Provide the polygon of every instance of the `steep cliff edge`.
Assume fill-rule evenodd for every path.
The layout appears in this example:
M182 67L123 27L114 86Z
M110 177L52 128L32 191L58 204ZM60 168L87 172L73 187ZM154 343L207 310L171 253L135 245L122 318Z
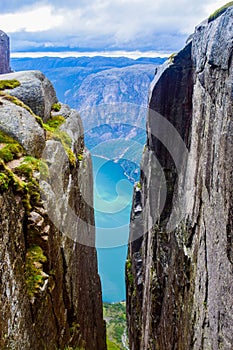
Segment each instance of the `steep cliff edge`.
M233 346L233 272L232 268L233 258L232 238L233 216L233 160L233 126L232 113L233 91L233 65L232 61L233 45L233 7L231 6L222 14L204 22L196 28L195 32L184 49L158 70L151 88L147 126L147 144L142 158L141 183L135 192L131 217L130 241L126 269L127 291L127 314L129 333L130 349L172 350L176 349L215 350L220 349L231 350ZM137 205L142 205L142 213L136 210ZM179 137L167 120L171 123L179 133Z
M84 145L82 124L78 113L66 105L58 104L55 92L51 84L44 75L37 71L7 74L0 76L1 87L6 83L6 89L0 95L0 224L0 345L1 349L31 350L52 349L73 349L101 350L106 349L105 332L102 310L101 286L97 268L97 260L95 247L94 215L92 207L92 168L90 156ZM14 89L7 89L10 80Z

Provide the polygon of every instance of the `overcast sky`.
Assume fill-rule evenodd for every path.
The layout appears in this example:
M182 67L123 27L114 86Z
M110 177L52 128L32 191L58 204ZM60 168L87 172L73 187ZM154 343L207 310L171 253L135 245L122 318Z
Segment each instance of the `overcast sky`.
M135 51L154 51L173 52L178 50L183 46L188 35L193 32L195 26L216 9L227 2L220 0L175 0L56 0L41 0L36 1L30 0L1 0L0 7L0 29L4 31L10 36L12 51L40 51L45 50L50 51L58 49L68 51L74 49L88 51L110 51L114 50Z

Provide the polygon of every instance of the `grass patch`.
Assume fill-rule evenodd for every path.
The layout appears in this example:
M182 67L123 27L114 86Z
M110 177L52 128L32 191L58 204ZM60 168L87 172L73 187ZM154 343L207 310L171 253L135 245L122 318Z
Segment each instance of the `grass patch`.
M209 16L208 20L208 24L209 23L214 20L216 19L226 11L229 7L233 6L233 1L229 2L218 9L213 13Z
M43 272L43 265L47 260L47 259L43 252L42 248L37 245L33 245L27 250L26 257L26 263L25 272L27 291L29 296L32 297L39 291L39 288L43 286L45 278L45 276Z
M21 85L19 81L15 79L10 79L12 80L0 80L0 90L11 89L13 89Z

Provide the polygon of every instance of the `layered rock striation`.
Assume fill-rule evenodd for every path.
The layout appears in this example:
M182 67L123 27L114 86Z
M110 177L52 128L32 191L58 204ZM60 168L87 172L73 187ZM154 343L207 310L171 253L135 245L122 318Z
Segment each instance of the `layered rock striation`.
M106 349L105 334L105 326L102 313L101 285L97 269L97 259L95 245L94 215L92 205L92 168L90 156L84 145L82 124L78 113L65 105L53 104L58 100L50 82L41 73L32 71L1 76L2 80L18 79L20 85L12 90L4 90L0 96L0 223L0 349L37 350L77 349L100 350Z
M233 346L233 277L232 260L233 194L232 190L233 176L233 137L232 105L233 99L233 66L232 62L233 44L233 7L231 6L215 18L200 24L184 49L166 63L157 73L151 87L147 125L147 142L142 159L141 182L135 193L131 218L130 240L126 268L127 290L127 314L130 346L131 350L145 349L158 350L190 349L201 350L230 350ZM139 201L143 211L139 214L135 209Z

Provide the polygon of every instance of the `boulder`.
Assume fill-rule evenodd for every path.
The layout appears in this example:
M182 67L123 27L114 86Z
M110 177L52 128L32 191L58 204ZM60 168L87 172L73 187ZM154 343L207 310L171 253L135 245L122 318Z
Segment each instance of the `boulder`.
M8 74L1 75L0 80L8 80L15 79L19 81L21 85L11 90L5 90L10 94L16 97L22 101L31 108L34 113L42 118L45 123L50 117L51 109L52 105L58 101L57 99L55 90L51 82L39 71L22 71Z
M24 108L17 105L7 100L2 99L0 106L0 129L12 137L20 143L24 147L28 154L39 158L42 154L43 150L45 146L45 133L42 127L38 123L33 115L28 111Z

